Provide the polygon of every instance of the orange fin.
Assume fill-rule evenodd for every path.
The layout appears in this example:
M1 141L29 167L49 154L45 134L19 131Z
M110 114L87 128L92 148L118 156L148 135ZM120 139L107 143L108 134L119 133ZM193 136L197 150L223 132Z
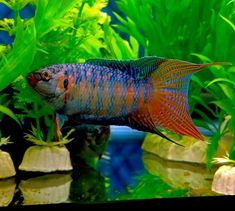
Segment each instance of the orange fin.
M224 65L229 63L217 62L205 64L196 64L183 61L179 60L170 59L166 59L160 62L156 63L156 69L152 73L150 77L152 78L154 86L154 90L152 95L146 104L145 108L140 111L142 114L142 119L140 124L145 125L147 124L155 133L159 133L154 129L159 127L165 129L175 132L182 135L187 135L204 141L203 137L194 125L190 116L188 108L188 88L191 77L192 74L206 67L213 65ZM150 123L147 123L147 118ZM133 120L133 114L132 117Z
M128 115L127 117L128 125L133 128L146 131L147 132L149 132L154 133L177 145L182 146L184 146L174 141L159 131L156 127L154 122L153 122L149 112L148 113L148 108L143 108L139 110Z
M223 65L226 63L219 62L204 64L196 64L178 60L168 59L170 60L166 60L159 65L157 69L152 75L154 82L154 93L152 98L148 103L148 108L152 119L156 126L163 128L168 129L182 135L188 135L201 140L205 140L200 133L194 125L190 116L188 108L188 88L191 77L192 74L206 67L213 65Z

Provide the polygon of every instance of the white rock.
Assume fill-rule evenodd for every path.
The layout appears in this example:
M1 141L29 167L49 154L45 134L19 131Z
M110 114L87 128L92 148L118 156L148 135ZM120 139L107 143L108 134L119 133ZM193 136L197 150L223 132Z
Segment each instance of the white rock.
M4 179L0 180L0 207L4 207L9 205L13 198L15 193L15 186L16 188L15 178L7 178L9 179Z
M34 171L43 172L66 171L72 170L71 160L70 158L70 154L66 147L52 146L32 146L27 149L25 153L22 161L19 167L20 170L29 171L31 171L36 172Z
M228 165L224 165L220 167L219 167L214 176L212 184L212 191L214 191L214 192L226 195L235 195L235 167L233 166Z
M44 175L39 177L33 178L26 180L22 180L20 183L19 187L23 195L24 200L23 203L24 205L43 204L52 204L66 202L69 196L70 191L70 187L72 180L71 176L68 174L50 174L48 175Z
M157 135L153 134L147 134L144 141L142 145L142 149L147 152L150 152L157 155L162 158L169 160L178 161L190 162L195 163L201 163L205 164L206 162L206 152L208 143L205 141L198 140L194 138L186 136L181 137L175 134L169 134L163 133L173 140L180 144L184 146L184 147L175 144L164 139ZM223 143L220 143L220 146L217 155L219 157L225 155L225 148L226 148Z
M10 155L8 152L5 152L0 150L0 179L2 178L6 178L14 176L16 173L14 165Z

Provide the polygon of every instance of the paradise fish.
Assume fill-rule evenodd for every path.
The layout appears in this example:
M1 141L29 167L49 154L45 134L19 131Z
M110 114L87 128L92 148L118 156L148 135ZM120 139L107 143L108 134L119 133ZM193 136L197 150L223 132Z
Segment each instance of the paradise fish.
M208 66L226 64L221 62L205 64L196 64L174 59L167 59L156 57L144 57L136 60L111 60L97 59L89 60L82 64L59 64L51 65L30 73L27 77L28 82L44 101L45 100L57 113L71 116L79 122L88 124L109 125L125 125L138 130L154 133L170 141L175 142L160 132L160 128L166 129L182 135L188 135L203 141L203 137L194 125L190 116L188 106L188 88L190 80L192 74Z

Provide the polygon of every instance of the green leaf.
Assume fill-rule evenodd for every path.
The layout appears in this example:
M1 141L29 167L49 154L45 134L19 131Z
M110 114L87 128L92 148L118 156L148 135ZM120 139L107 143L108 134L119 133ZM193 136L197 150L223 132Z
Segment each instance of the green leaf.
M228 99L225 99L221 100L211 102L213 103L219 107L228 114L232 116L235 116L235 104Z
M225 78L218 78L211 81L211 82L207 84L206 88L210 86L215 83L220 82L226 82L234 86L235 86L235 82Z
M18 119L14 113L8 108L4 106L0 105L0 112L1 112L7 115L17 122L19 125L20 127L21 125Z
M235 136L233 136L232 145L231 143L229 154L229 158L235 160ZM235 124L235 121L233 121L233 124Z
M8 8L13 9L13 7L12 3L6 0L0 0L0 4L1 3L5 4Z
M213 120L208 117L205 113L200 110L195 108L195 110L194 108L195 112L199 114L203 119L205 121L209 123L213 126L214 130L217 130L218 128Z
M10 142L10 137L3 137L5 138L0 137L0 148L2 145L6 145L14 143L12 142Z
M25 134L24 138L28 141L31 142L36 145L43 146L62 146L74 140L74 138L68 139L68 135L69 137L75 130L76 129L71 129L67 134L58 141L57 142L53 142L49 140L47 140L45 141L43 136L42 131L37 131L37 129L32 126L32 131L31 129L30 133L25 133ZM38 138L38 134L39 132L40 136Z
M213 157L214 157L217 151L219 145L219 141L221 137L219 130L218 129L216 133L214 133L214 134L210 139L210 144L208 144L207 153L207 164L208 168L211 168L212 164Z
M227 23L232 27L233 31L235 31L235 23L234 25L231 21L220 14L220 17Z
M228 156L227 154L226 156L221 157L223 158L218 157L220 158L215 158L213 159L213 163L221 165L235 165L235 160L231 160Z
M230 99L231 102L235 102L235 87L230 86L227 84L218 84L218 86L222 89L223 93L225 96L226 97L229 99Z
M192 53L189 55L192 55L198 57L201 61L210 63L211 61L212 63L211 59L210 59L204 55L196 53Z
M7 86L12 82L20 75L24 75L28 72L30 71L30 65L32 64L34 57L36 49L36 41L35 30L33 22L30 22L24 30L23 24L19 16L18 15L17 24L16 37L13 44L13 49L6 56L6 60L4 60L0 61L0 90L4 89Z
M136 55L138 55L139 47L139 45L137 41L134 37L130 36L130 44L133 50L133 53Z
M209 102L206 103L201 97L197 96L193 96L191 97L195 100L206 109L212 114L214 114L212 115L216 117L216 115L213 110L209 107L207 103Z
M86 1L90 7L93 7L95 3L95 0L86 0Z
M201 127L208 130L208 131L213 132L213 131L209 125L208 123L203 120L199 120L195 119L192 121L194 122L196 126Z
M204 83L202 81L198 76L194 75L193 75L191 80L195 82L202 88L204 87Z

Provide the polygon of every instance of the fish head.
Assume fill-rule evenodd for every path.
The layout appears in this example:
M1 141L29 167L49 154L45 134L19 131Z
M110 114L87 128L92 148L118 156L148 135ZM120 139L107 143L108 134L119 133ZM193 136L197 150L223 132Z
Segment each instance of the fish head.
M64 106L64 99L66 95L68 80L65 76L65 68L61 65L52 65L32 72L28 74L26 78L31 87L36 91L40 98L46 101L50 105L57 110Z

